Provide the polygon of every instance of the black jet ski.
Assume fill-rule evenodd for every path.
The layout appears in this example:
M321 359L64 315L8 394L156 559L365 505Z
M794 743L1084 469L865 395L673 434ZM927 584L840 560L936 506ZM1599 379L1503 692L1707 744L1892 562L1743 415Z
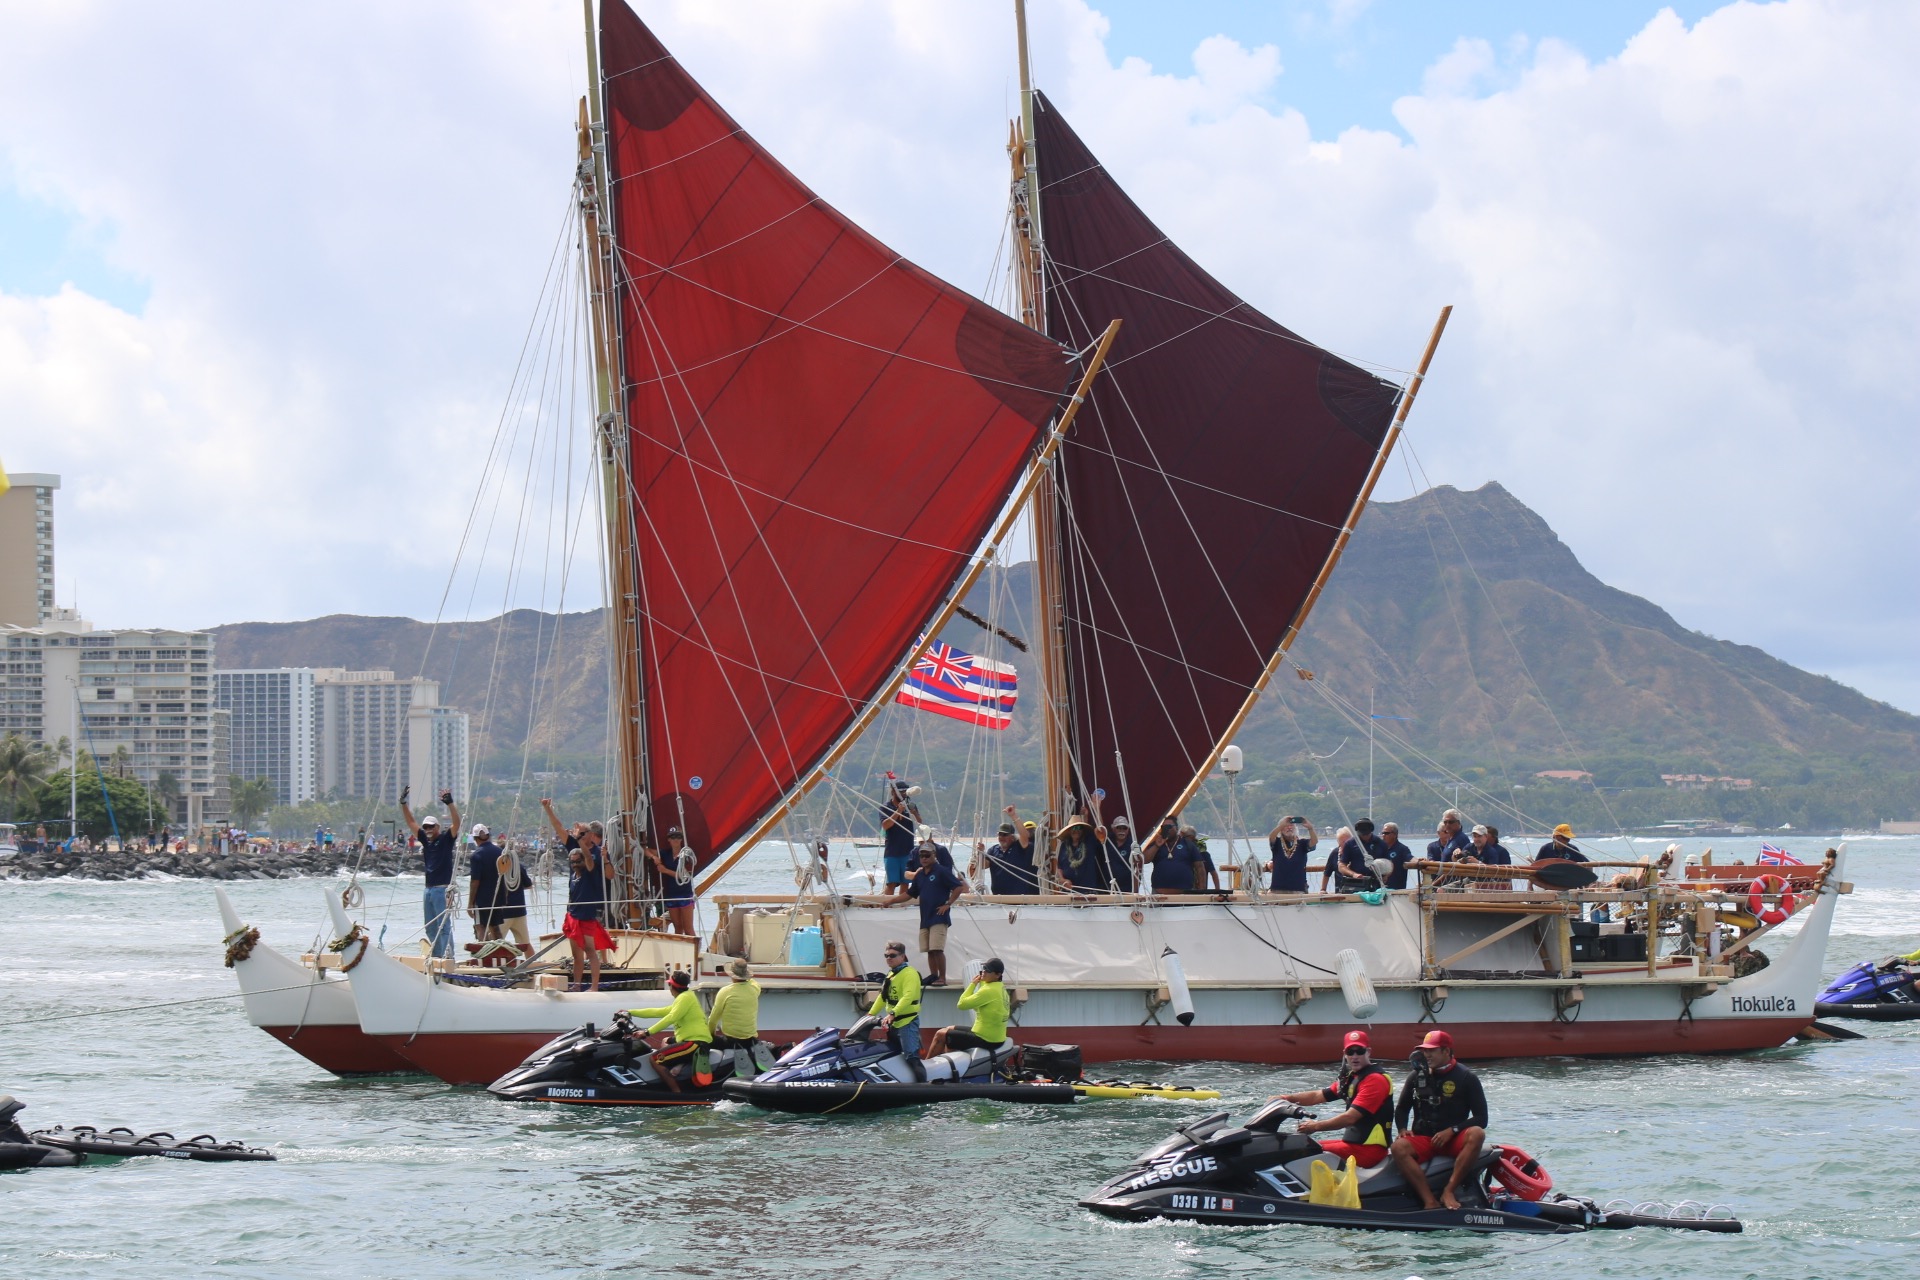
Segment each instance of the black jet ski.
M647 1106L708 1105L719 1099L722 1085L732 1078L734 1067L731 1055L715 1052L710 1055L711 1082L702 1086L694 1082L692 1057L683 1058L668 1067L679 1089L669 1088L652 1062L657 1046L623 1011L604 1032L591 1022L555 1038L489 1086L489 1092L502 1099L590 1106Z
M922 1060L901 1051L889 1038L878 1018L866 1017L844 1032L827 1028L794 1046L768 1071L751 1081L733 1080L723 1090L727 1098L774 1110L815 1114L868 1112L968 1099L1034 1103L1072 1103L1081 1094L1073 1084L1041 1079L1021 1066L1021 1047L1009 1041L996 1050L957 1050Z
M1514 1147L1488 1146L1455 1191L1461 1208L1426 1210L1391 1160L1359 1172L1359 1209L1308 1203L1316 1161L1338 1172L1339 1165L1311 1136L1279 1130L1282 1122L1311 1115L1292 1103L1276 1099L1238 1127L1221 1111L1178 1129L1168 1139L1141 1156L1079 1204L1109 1216L1132 1220L1161 1218L1220 1224L1292 1224L1384 1230L1562 1234L1594 1229L1654 1226L1738 1233L1743 1226L1718 1206L1608 1205L1562 1195L1549 1196L1551 1178L1536 1162ZM1423 1170L1436 1194L1448 1178L1454 1161L1439 1156Z
M92 1126L58 1127L26 1133L15 1118L24 1105L9 1096L0 1096L0 1169L73 1166L97 1161L141 1157L155 1157L208 1162L276 1160L274 1153L202 1134L184 1141L162 1131L143 1135L125 1127L102 1131Z
M1860 963L1839 976L1816 997L1815 1011L1818 1016L1881 1021L1898 1021L1920 1018L1920 969L1908 964L1901 956L1890 956L1883 960Z

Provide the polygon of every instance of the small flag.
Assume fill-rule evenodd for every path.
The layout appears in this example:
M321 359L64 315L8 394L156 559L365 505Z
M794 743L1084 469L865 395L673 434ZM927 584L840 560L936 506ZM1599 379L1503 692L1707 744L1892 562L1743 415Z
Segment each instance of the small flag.
M1758 865L1793 866L1805 865L1803 861L1793 856L1786 851L1767 842L1761 844L1758 860Z
M1014 667L972 655L939 641L932 642L916 662L896 698L896 702L994 729L1009 727L1017 695L1017 675Z

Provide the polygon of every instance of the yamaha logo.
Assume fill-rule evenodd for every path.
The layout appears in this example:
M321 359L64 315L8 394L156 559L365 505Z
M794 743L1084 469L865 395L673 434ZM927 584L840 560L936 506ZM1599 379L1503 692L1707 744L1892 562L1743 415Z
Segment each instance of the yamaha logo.
M1790 1013L1797 1012L1795 999L1788 997L1775 996L1763 997L1751 997L1733 996L1731 1000L1732 1010L1737 1013Z

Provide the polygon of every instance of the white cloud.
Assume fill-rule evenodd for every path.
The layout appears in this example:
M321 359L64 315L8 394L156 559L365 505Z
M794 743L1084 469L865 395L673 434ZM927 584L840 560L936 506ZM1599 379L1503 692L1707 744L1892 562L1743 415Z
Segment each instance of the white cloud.
M1561 44L1457 45L1396 108L1405 139L1271 109L1283 51L1208 39L1182 76L1107 56L1105 20L1077 0L1033 5L1038 78L1135 196L1194 256L1280 320L1343 352L1405 365L1442 302L1458 305L1411 437L1434 480L1470 485L1496 477L1538 508L1601 577L1669 606L1686 624L1752 643L1920 708L1910 639L1920 624L1912 370L1920 347L1915 95L1906 70L1920 53L1920 8L1797 1L1729 7L1689 27L1661 12L1615 57L1593 63ZM71 291L49 298L0 297L0 455L12 467L63 472L59 574L102 621L195 623L337 612L432 612L563 210L583 57L575 4L454 4L98 7L0 3L0 171L110 234L113 264L152 284L139 316ZM641 7L684 64L793 170L883 239L968 288L988 290L1004 192L1004 122L1013 105L1012 31L1000 6L675 0Z

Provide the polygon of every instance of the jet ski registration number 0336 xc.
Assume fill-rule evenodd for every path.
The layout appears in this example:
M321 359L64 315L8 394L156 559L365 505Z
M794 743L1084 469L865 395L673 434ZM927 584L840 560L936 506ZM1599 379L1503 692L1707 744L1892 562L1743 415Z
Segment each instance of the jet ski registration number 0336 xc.
M1169 1198L1169 1208L1177 1210L1214 1210L1232 1212L1236 1211L1236 1202L1234 1198L1188 1193L1174 1193ZM1265 1210L1272 1213L1272 1206L1268 1205Z

